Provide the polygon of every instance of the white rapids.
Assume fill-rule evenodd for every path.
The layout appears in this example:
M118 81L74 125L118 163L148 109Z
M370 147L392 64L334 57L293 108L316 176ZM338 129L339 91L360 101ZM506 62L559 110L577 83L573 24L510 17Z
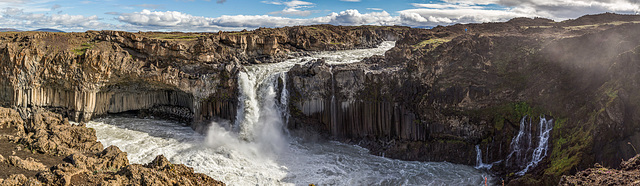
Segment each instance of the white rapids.
M236 120L233 124L227 121L212 122L206 135L200 134L183 124L172 121L111 116L90 121L87 126L96 129L98 140L106 146L114 145L128 153L128 157L131 162L145 164L162 154L174 163L180 163L194 168L195 171L206 174L229 185L306 185L310 184L323 185L482 185L486 176L491 183L494 179L485 171L476 169L470 166L441 162L423 162L395 160L369 154L366 149L333 141L311 140L288 134L283 126L288 118L286 105L288 96L286 91L277 94L277 80L284 81L284 75L292 66L313 58L325 58L329 64L356 62L375 54L382 54L393 46L394 42L383 42L379 48L329 52L323 52L307 57L289 60L279 63L248 66L239 74L240 106Z

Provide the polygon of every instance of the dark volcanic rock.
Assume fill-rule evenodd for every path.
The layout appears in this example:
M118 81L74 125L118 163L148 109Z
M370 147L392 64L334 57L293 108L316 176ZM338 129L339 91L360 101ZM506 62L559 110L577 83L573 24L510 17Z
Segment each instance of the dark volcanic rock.
M372 26L350 27L323 25L270 29L263 29L247 32L193 33L133 33L117 31L91 31L84 33L52 33L38 32L6 33L0 34L0 75L0 105L18 108L24 119L30 117L33 108L45 108L76 121L86 121L96 116L126 112L139 112L143 114L152 114L182 121L199 123L216 118L235 119L237 104L237 75L243 64L273 62L277 62L288 58L290 54L309 51L336 50L373 47L384 40L394 39L410 29L406 27L376 27Z
M617 167L621 159L633 156L633 149L626 143L640 144L640 136L636 131L640 122L638 82L640 73L640 37L638 33L640 16L603 14L583 17L558 23L545 19L518 18L505 23L455 25L417 32L407 32L384 57L372 57L360 63L330 67L320 62L294 67L288 75L288 88L291 96L289 108L293 117L288 127L295 129L309 127L314 128L336 138L365 146L375 154L410 160L444 161L476 165L476 144L481 148L484 163L498 162L491 169L508 183L532 185L556 184L562 175L584 168L598 161L606 166ZM522 177L513 174L521 170L521 166L505 160L511 150L509 145L520 128L519 122L525 116L531 117L534 123L538 123L538 115L555 120L545 159ZM537 135L540 129L533 126L532 133Z

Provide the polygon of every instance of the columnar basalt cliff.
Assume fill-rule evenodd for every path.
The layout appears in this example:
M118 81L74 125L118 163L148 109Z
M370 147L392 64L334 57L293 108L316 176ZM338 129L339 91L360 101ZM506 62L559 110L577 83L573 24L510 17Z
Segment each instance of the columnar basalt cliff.
M132 33L116 31L91 31L84 33L44 33L38 32L16 33L4 33L0 39L0 51L1 55L0 104L18 109L24 117L28 117L32 108L45 108L60 113L77 121L86 121L94 117L107 114L131 111L143 111L144 113L165 116L187 122L195 122L206 121L214 118L235 119L237 104L237 74L243 64L270 62L277 62L293 55L298 55L312 51L360 48L372 47L384 40L395 38L409 28L385 27L341 27L325 25L319 25L311 27L291 27L275 29L259 29L254 31L209 33Z
M407 34L383 57L373 57L356 64L330 66L320 61L294 67L289 73L290 110L293 117L290 128L312 127L340 139L365 146L375 154L396 158L414 160L445 161L475 165L479 149L483 162L493 165L492 170L512 184L555 184L563 174L584 168L596 162L615 167L624 159L630 158L635 154L626 142L639 143L636 130L640 117L637 83L638 79L640 36L635 30L640 29L640 17L610 14L583 16L579 19L559 22L543 19L517 18L505 23L495 23L456 25ZM537 135L550 130L548 146L528 147L523 151L512 144L522 127L530 128L522 135ZM533 163L515 159L513 153L528 153L529 159L535 151L544 158ZM527 137L528 144L537 144L547 140L542 138ZM552 120L543 127L537 125L543 117ZM517 175L526 168L527 173L523 178ZM532 121L523 121L525 117Z

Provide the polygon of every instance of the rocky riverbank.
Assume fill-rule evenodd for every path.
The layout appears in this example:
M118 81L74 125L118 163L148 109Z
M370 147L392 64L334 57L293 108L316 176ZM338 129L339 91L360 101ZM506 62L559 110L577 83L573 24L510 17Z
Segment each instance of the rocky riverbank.
M116 146L111 146L104 149L101 143L96 141L95 130L83 126L70 124L67 119L57 114L40 110L34 112L31 118L23 120L14 109L0 108L0 168L4 169L0 175L0 185L97 185L101 184L114 185L226 185L201 173L194 173L193 169L180 164L172 164L163 156L159 156L153 161L145 165L135 164L129 164L126 153L121 151Z

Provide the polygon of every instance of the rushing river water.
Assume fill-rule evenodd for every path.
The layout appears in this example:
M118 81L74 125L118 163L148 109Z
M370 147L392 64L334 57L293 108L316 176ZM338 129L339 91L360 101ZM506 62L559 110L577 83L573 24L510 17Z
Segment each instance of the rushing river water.
M286 105L288 96L286 90L279 93L276 89L278 80L284 81L283 77L292 66L316 58L325 58L329 64L351 63L376 54L382 54L393 46L393 42L383 42L379 48L329 52L324 52L307 57L289 60L280 63L248 66L238 76L240 95L240 106L235 123L226 121L212 122L206 134L199 134L183 124L171 121L110 116L89 122L87 126L96 129L98 139L106 146L115 145L127 153L131 163L148 163L161 153L174 163L181 163L194 168L196 172L200 172L231 185L307 185L312 183L322 185L483 185L485 176L492 182L491 176L484 171L468 166L442 162L426 162L402 161L371 155L364 148L332 141L316 140L307 136L303 138L289 134L283 126L288 117Z

